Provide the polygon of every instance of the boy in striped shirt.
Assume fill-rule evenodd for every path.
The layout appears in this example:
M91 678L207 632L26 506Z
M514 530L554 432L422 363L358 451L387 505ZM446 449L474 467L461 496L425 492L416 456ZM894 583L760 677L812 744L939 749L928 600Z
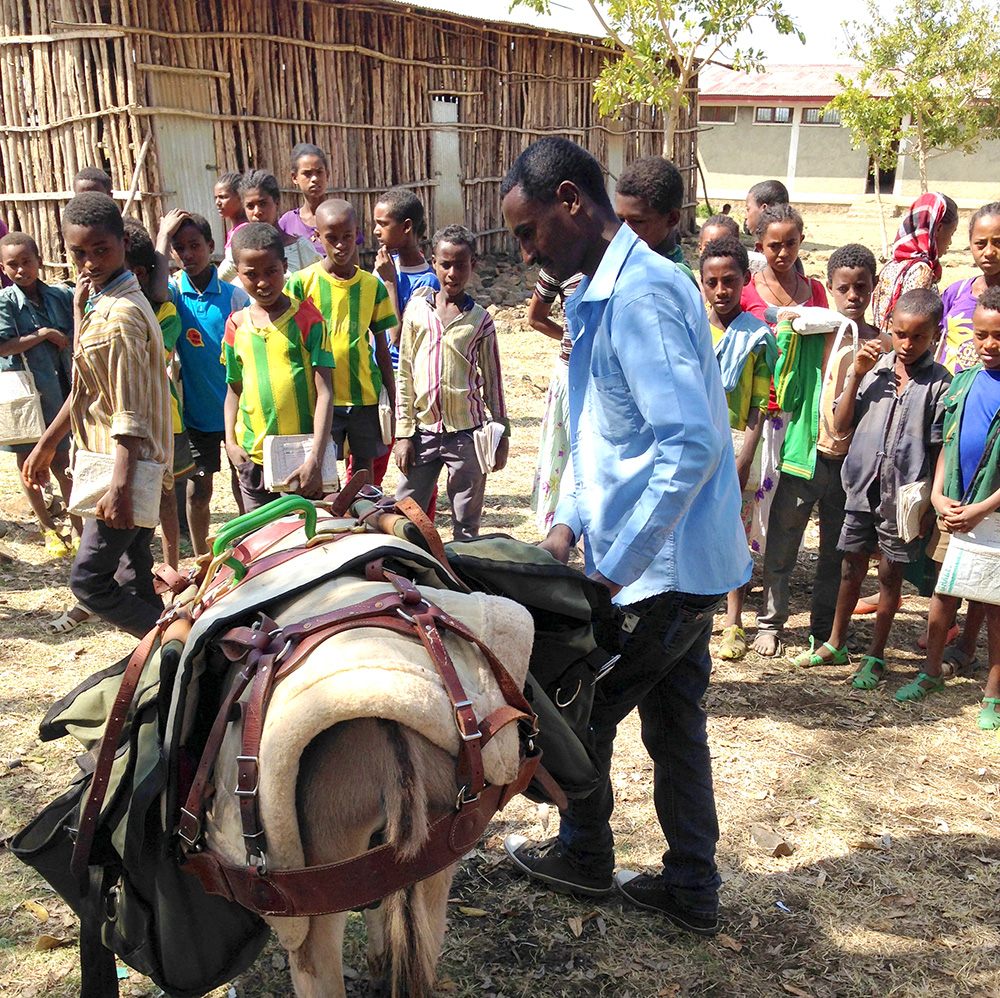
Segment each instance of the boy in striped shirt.
M253 303L231 315L226 324L221 357L226 369L227 394L224 406L225 442L228 458L237 470L246 513L279 497L263 486L263 445L265 436L313 433L313 444L308 458L286 479L291 491L311 498L322 495L322 464L331 429L333 358L323 318L312 304L285 295L285 253L280 231L265 223L248 223L235 234L231 245L238 276Z
M382 440L378 406L381 391L384 385L391 405L395 402L395 382L385 332L396 325L397 319L387 289L375 275L363 271L353 262L359 225L353 207L346 200L330 199L321 203L315 210L316 231L327 255L319 262L292 275L286 287L291 296L314 304L327 325L335 365L333 373L333 438L343 459L345 438L351 454L351 474L366 469L371 483L375 458L389 450Z
M425 510L443 465L448 469L447 489L451 501L455 540L465 540L478 535L485 492L485 477L476 454L473 432L485 422L487 406L494 420L504 425L504 434L496 452L494 469L500 471L506 464L510 433L504 401L496 332L490 314L464 291L475 266L476 243L473 234L463 226L452 225L436 231L432 241L432 264L441 289L422 288L413 293L403 319L397 389L395 459L401 475L396 498L413 497Z

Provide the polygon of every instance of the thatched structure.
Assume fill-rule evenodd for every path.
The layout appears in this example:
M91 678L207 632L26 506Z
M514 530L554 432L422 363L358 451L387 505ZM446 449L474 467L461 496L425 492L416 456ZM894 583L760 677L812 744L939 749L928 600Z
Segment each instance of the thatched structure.
M0 131L0 218L37 236L48 260L62 261L58 214L77 168L103 165L113 178L117 196L134 198L131 210L149 226L169 207L182 206L214 217L210 191L217 172L265 167L287 183L287 153L296 141L312 141L329 151L335 188L356 202L370 225L372 196L393 184L407 183L426 201L432 223L443 214L446 194L488 251L508 250L498 198L499 178L521 149L542 134L565 134L587 147L613 173L634 158L661 150L662 115L647 106L632 106L616 122L598 116L591 84L612 52L596 38L404 6L391 0L280 0L251 4L233 0L0 0L0 91L3 95ZM694 120L682 122L674 158L686 173L687 190L695 191ZM450 178L446 164L458 157Z

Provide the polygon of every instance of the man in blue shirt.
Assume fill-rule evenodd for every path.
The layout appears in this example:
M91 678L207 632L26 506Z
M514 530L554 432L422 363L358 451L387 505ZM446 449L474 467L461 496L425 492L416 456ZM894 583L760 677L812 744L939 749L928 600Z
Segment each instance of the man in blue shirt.
M187 516L192 545L196 556L207 553L214 474L221 470L220 452L224 436L224 403L227 391L224 366L221 360L223 333L230 314L245 307L250 301L247 291L219 279L217 269L210 261L214 246L210 224L202 216L175 209L162 218L156 249L162 253L172 252L182 269L172 289L172 296L182 325L175 346L165 342L166 349L175 348L181 365L181 382L183 390L183 416L196 469L187 484ZM232 470L234 496L241 496Z
M560 890L599 895L616 886L632 903L664 914L675 926L707 936L718 931L717 823L705 714L700 704L712 671L708 648L714 610L725 593L749 580L751 565L740 515L740 496L723 389L704 308L691 282L676 265L659 257L614 216L599 165L586 151L564 139L550 136L532 145L516 161L501 186L505 218L525 257L559 279L580 271L586 276L566 308L575 334L569 368L571 446L576 478L575 490L559 502L553 528L541 545L565 563L576 539L584 538L586 573L607 585L622 613L620 661L598 684L591 721L606 775L592 796L571 802L561 815L559 837L538 844L509 835L504 846L520 869ZM616 727L637 706L645 744L654 762L654 805L668 845L660 876L640 875L624 869L614 876L610 767Z

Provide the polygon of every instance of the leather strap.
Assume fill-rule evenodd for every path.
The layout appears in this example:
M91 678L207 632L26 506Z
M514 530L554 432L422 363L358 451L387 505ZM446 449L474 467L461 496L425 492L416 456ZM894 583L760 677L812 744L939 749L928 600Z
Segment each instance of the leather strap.
M164 595L170 593L176 596L195 583L193 573L182 574L168 564L162 564L154 574L153 582L154 590L158 595Z
M122 675L121 683L107 720L97 757L97 761L87 799L81 813L80 824L70 864L70 871L79 878L86 876L98 820L105 798L116 753L129 710L141 676L154 644L166 626L166 621L159 621L142 639L133 652Z
M440 535L432 522L426 513L412 497L407 497L396 502L394 510L405 517L416 526L428 547L429 551L443 566L455 580L459 581L451 567ZM467 591L467 587L462 587Z
M359 492L368 484L368 469L363 469L352 475L342 490L331 498L330 511L334 517L343 517L347 515L351 504L357 497Z

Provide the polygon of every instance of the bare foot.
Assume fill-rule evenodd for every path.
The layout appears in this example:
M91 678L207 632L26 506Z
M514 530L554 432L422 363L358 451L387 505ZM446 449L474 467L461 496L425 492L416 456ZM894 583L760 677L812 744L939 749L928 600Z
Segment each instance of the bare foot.
M768 631L759 631L752 646L752 650L758 654L765 657L772 657L783 654L783 645L777 633Z

